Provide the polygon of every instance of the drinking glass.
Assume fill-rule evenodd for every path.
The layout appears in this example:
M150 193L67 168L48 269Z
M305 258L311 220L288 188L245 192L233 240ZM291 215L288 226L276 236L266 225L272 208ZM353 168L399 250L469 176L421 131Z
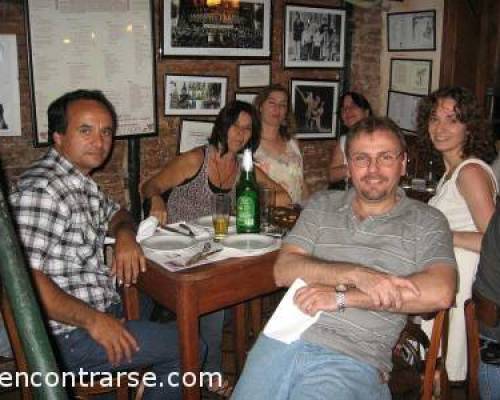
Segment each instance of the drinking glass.
M231 197L227 194L216 194L213 199L213 211L212 218L215 235L214 237L215 241L223 239L227 235L228 231L230 213L231 201Z
M266 232L271 231L273 226L272 215L273 211L276 206L276 192L274 188L262 187L260 190L260 194L261 226L261 231Z

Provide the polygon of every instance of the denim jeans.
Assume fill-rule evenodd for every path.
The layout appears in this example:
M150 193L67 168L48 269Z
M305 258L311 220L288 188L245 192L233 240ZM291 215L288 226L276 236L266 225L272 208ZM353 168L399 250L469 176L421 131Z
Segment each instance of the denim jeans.
M387 384L381 383L379 373L377 369L343 354L300 340L290 344L286 344L261 335L250 353L242 374L235 389L232 400L260 400L264 399L281 400L356 400L390 400L391 396Z
M182 388L180 384L178 386L170 385L167 379L169 373L175 372L180 373L180 359L179 355L177 330L174 322L165 324L152 322L145 320L126 321L125 326L138 342L139 350L133 354L131 362L123 361L119 366L113 366L109 363L104 348L92 339L86 330L78 328L68 333L55 336L56 343L64 370L78 372L80 368L87 372L105 372L136 369L145 366L156 375L157 386L153 388L145 388L145 399L153 399L172 400L181 399ZM120 303L109 307L108 312L118 318L122 317L122 308ZM146 317L151 309L149 305L141 308L141 317ZM174 384L181 382L181 376L171 377Z
M500 400L500 365L490 364L485 363L480 359L479 370L479 380L480 396L481 400ZM495 341L482 336L481 337L486 343L490 341Z

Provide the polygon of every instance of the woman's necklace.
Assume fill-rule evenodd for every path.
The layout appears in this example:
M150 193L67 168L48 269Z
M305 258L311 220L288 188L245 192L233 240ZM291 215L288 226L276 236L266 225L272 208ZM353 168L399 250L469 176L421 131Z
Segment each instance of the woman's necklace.
M217 155L218 154L214 153L213 162L214 163L217 174L218 180L218 187L222 189L226 188L225 187L234 176L234 174L236 163L234 159L233 162L229 171L225 177L223 179L223 176L219 167L219 163L217 159Z

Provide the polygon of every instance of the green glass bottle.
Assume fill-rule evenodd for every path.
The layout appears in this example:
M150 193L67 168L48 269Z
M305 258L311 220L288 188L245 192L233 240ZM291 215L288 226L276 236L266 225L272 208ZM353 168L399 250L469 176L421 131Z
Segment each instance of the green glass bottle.
M238 233L260 233L260 209L259 190L255 178L253 167L252 153L250 149L245 149L243 154L242 169L240 178L236 188L236 227Z

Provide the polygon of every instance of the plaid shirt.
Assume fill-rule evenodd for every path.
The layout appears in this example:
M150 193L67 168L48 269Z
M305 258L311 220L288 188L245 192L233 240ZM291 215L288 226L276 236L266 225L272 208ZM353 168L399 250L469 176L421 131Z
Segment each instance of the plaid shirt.
M94 181L81 173L52 147L44 157L29 168L20 178L16 189L9 198L17 220L18 232L31 268L41 271L45 274L66 293L83 301L91 307L104 312L111 304L119 302L120 298L116 291L114 278L110 276L110 271L104 260L104 240L110 219L119 208L117 204L105 196ZM50 325L54 334L60 334L71 331L74 327L51 320Z

